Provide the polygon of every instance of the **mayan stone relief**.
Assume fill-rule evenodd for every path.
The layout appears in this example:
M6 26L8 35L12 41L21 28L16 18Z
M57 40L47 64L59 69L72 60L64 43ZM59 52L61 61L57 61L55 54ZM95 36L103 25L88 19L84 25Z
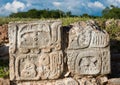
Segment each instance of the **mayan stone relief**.
M68 68L69 72L71 72L72 76L91 75L96 75L103 74L101 75L108 74L110 71L110 60L109 43L109 36L105 30L100 30L100 29L97 25L96 26L94 21L90 21L86 22L83 21L79 22L72 24L68 34L68 38L69 42L68 43L67 54L68 62L67 60Z
M108 33L104 30L102 30L96 25L94 21L83 21L77 22L72 24L67 28L62 27L62 22L59 20L44 20L42 21L35 21L17 22L9 23L9 31L8 29L9 37L9 43L10 45L9 49L10 59L10 80L13 81L23 81L25 82L20 82L16 85L80 85L89 85L94 82L95 84L93 85L97 85L97 81L93 78L87 79L80 79L82 75L83 76L90 76L105 75L110 73L110 60L109 41L109 37ZM48 83L47 80L51 80ZM86 81L89 84L85 84ZM66 30L68 31L64 31L64 29Z
M59 79L50 81L50 80L36 81L30 81L22 82L18 82L18 85L107 85L105 84L107 80L105 78L104 77L100 77L103 79L104 78L104 79L104 81L99 80L101 79L89 77L88 78L84 77L81 79L77 79L69 78Z
M61 48L61 21L38 21L38 22L20 23L13 23L9 24L10 50L10 79L13 80L31 80L48 79L56 79L60 77L63 71L63 64L64 66L63 59L63 54Z

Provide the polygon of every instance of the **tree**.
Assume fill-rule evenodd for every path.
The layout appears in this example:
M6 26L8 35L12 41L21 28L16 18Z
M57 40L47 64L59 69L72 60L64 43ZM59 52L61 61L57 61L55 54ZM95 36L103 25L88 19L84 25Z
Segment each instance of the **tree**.
M70 11L65 13L66 12L64 12L60 10L52 10L46 9L40 10L33 9L29 10L27 12L23 12L13 13L8 16L10 17L14 17L15 18L19 17L20 18L59 18L63 17L72 16Z
M81 16L83 17L91 17L86 13Z
M70 17L72 15L71 11L67 11L69 12L66 12L66 17Z
M107 18L109 18L120 19L120 8L116 7L112 5L110 7L106 7L102 12L102 17Z

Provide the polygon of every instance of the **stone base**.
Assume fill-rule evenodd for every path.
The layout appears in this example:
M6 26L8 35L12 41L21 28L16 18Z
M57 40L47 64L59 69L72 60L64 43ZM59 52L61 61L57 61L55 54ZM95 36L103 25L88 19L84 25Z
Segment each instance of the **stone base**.
M10 83L9 79L6 79L0 78L0 85L10 85Z
M67 78L56 80L51 80L37 81L25 81L15 82L17 83L13 85L102 85L106 83L107 81L107 77L91 78L93 77L85 77L80 79Z
M108 83L107 85L120 85L120 78L112 78L114 79L110 79L109 78Z

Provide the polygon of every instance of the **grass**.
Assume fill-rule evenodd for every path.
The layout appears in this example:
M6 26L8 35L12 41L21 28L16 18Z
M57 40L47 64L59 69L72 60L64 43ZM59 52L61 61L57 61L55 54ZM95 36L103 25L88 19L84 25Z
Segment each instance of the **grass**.
M0 60L0 77L4 78L8 77L9 73L9 61L7 60Z
M12 18L4 17L6 18L0 17L0 25L5 24L7 24L12 21L14 22L15 21L29 21L36 20L40 20L40 19L26 18ZM82 20L87 20L91 18L87 18L75 17L69 17L65 18L60 18L61 21L62 19L63 25L69 25L71 23ZM44 18L42 18L42 20L47 20ZM51 19L53 18L48 18Z

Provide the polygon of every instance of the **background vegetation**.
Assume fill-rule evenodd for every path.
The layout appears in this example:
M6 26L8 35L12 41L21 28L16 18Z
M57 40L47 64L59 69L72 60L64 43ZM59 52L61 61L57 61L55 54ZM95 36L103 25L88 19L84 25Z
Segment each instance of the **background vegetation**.
M110 19L108 18L120 19L120 8L118 7L114 7L116 6L112 5L109 7L105 7L107 8L103 9L102 14L102 16L95 16L89 15L86 13L82 15L72 15L71 11L65 12L61 10L56 10L42 9L44 10L31 9L26 12L22 12L14 13L10 14L9 17L14 18L56 18L71 17L83 17L96 18L100 17Z

